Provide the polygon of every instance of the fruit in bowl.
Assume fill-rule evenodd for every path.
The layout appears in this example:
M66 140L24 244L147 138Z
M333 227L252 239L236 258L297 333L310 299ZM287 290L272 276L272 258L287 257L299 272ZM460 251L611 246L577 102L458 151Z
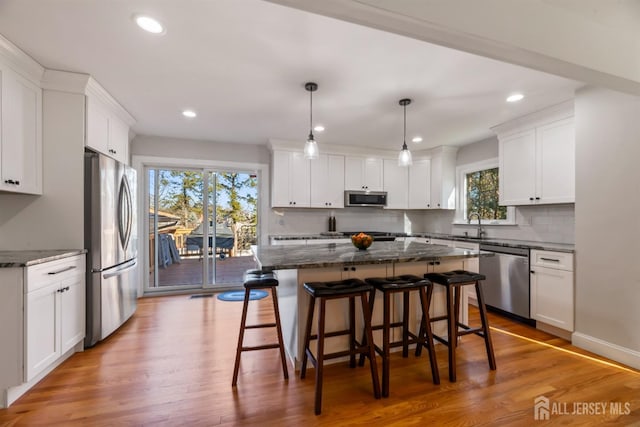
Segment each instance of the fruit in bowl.
M351 240L354 246L361 250L365 250L366 249L371 245L373 241L373 237L367 234L361 232L359 233L351 236Z

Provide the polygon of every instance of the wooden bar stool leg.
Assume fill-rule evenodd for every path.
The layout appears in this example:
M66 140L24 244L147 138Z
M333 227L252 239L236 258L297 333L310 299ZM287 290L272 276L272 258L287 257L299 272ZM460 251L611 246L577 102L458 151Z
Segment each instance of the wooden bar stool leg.
M449 377L451 382L456 382L456 367L455 342L457 338L456 330L457 328L457 322L454 316L454 286L447 286L446 297L447 307L448 343L447 345L448 349Z
M352 369L356 367L356 358L355 354L356 342L355 316L355 297L351 296L353 297L349 297L349 346L350 352L349 365Z
M282 365L284 377L286 379L288 379L288 370L286 358L284 348L284 344L279 313L279 308L278 304L277 291L275 287L271 287L271 294L273 302L274 313L280 354Z
M245 288L245 293L243 303L243 308L241 318L241 323L236 354L232 383L232 386L236 386L238 377L240 360L242 351L246 320L250 295L250 290Z
M496 370L496 365L494 352L487 317L487 312L485 304L482 289L478 281L475 286L480 314L484 336L485 343L489 364L491 370Z
M376 293L376 289L375 288L370 292L369 299L369 312L373 314L375 298ZM359 359L359 366L364 366L364 363L366 356L364 353L361 353ZM363 331L363 337L361 343L363 346L367 344L367 342L368 344L366 331Z
M382 397L388 397L389 392L390 360L389 362L390 354L390 306L391 292L384 292L383 305L383 332L382 355Z
M456 334L454 342L454 346L457 347L459 338L458 334L460 319L459 317L460 309L461 292L462 292L461 286L454 286L454 308L455 330Z
M318 336L317 341L316 364L316 376L315 399L315 414L318 415L321 413L322 400L323 378L324 347L325 321L326 298L320 298L320 303L318 321Z
M372 317L371 312L367 303L367 298L365 293L361 293L361 300L364 317L365 332L367 337L369 356L373 387L374 391L374 395L376 399L380 399L380 387L378 374L375 353L375 346L372 333L371 321Z
M313 317L315 305L315 297L311 296L309 306L305 331L304 346L303 356L301 366L300 378L304 379L306 375L306 368L308 357L308 352L310 352L310 347L309 349Z
M420 301L423 314L421 324L421 331L426 331L417 336L425 340L424 344L428 351L433 382L435 385L440 384L439 370L438 369L433 336L430 324L431 323L429 313L429 298L423 286L419 291ZM421 343L416 344L421 346Z
M402 338L403 342L402 343L403 349L402 354L404 358L408 357L409 333L409 303L410 295L409 291L403 291L403 307L402 332L403 336Z

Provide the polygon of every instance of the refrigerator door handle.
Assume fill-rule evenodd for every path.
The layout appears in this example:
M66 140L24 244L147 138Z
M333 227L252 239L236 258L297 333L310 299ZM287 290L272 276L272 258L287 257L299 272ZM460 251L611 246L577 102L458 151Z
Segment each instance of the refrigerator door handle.
M119 191L118 202L118 223L120 242L124 251L128 246L131 233L132 223L132 206L131 193L126 175L122 175Z
M103 278L106 279L112 278L121 275L130 270L136 267L137 263L135 259L121 265L116 271L103 274Z

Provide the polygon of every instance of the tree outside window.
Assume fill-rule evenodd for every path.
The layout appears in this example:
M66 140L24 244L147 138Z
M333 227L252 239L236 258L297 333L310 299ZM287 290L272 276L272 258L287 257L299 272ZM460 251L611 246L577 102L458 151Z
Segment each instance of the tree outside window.
M499 206L499 169L497 168L487 169L467 173L465 177L466 193L466 208L465 217L469 218L470 213L478 213L482 220L507 220L507 206Z

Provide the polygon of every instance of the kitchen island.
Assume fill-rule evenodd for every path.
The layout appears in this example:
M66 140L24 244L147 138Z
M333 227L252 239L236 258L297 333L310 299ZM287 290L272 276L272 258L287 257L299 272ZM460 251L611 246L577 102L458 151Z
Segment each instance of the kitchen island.
M253 248L255 257L261 269L275 271L280 283L278 296L286 352L298 370L302 356L304 325L300 319L306 319L309 299L302 286L305 282L342 280L349 278L365 279L371 277L385 277L409 274L420 276L429 272L440 272L466 268L467 262L480 256L491 256L482 252L414 242L375 242L366 250L359 250L350 243L331 243L312 245L258 246ZM337 300L327 302L327 331L345 329L348 314L346 301ZM440 315L445 313L445 292L440 286L435 286L430 311L431 315ZM347 347L347 337L336 337L326 342L326 353ZM410 320L413 332L418 332L420 319L417 301L412 298ZM373 323L378 325L382 320L382 303L374 306ZM460 316L463 322L467 324L467 297L463 292ZM392 319L398 319L402 311L397 310L401 303L399 295L392 306ZM446 324L434 324L434 332L446 336ZM380 332L376 331L374 337L378 342ZM361 319L357 319L358 323L362 324ZM379 303L381 298L375 297Z

